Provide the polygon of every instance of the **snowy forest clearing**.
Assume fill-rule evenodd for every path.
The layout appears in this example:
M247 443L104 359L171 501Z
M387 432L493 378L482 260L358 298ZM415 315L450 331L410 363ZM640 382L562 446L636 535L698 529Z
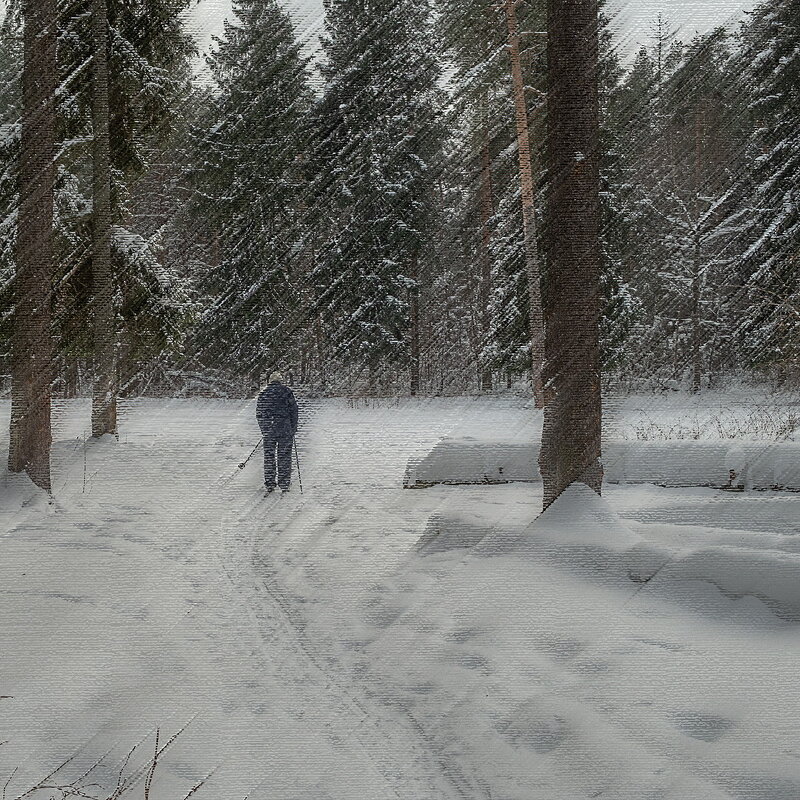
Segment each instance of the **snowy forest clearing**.
M143 740L126 769L145 780L157 727L163 740L188 725L159 761L151 797L181 798L206 777L196 796L339 800L477 798L572 800L585 797L762 800L795 800L800 794L796 677L800 612L800 495L609 485L603 499L574 486L541 518L541 485L446 486L403 492L406 466L423 458L443 437L534 436L538 414L511 397L412 401L353 408L345 401L312 401L301 412L300 454L305 494L263 499L259 456L240 472L237 467L258 437L251 404L217 401L134 401L121 406L121 439L83 442L89 403L69 402L57 411L53 463L55 505L44 504L24 477L3 473L0 574L3 602L0 696L0 766L13 799L71 756L77 757L49 782L72 782L105 754L104 765L84 780L111 789L130 747Z

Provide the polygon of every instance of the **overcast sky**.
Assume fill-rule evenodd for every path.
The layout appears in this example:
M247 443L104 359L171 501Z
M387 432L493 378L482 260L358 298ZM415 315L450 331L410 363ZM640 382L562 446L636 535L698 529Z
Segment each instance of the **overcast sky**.
M630 55L647 38L653 21L661 11L683 38L689 39L696 33L706 32L716 26L736 22L744 12L756 6L757 0L609 0L609 12L614 15L613 25L622 55ZM188 21L191 31L197 38L201 52L209 52L213 36L221 33L224 19L231 14L231 0L192 0L192 6L188 14ZM285 0L285 5L295 16L298 35L307 46L309 51L313 51L323 22L322 0ZM6 0L0 0L0 19L4 12Z
M739 19L744 11L753 8L757 0L609 0L609 13L614 15L613 25L622 55L630 55L648 36L651 24L660 11L678 31L682 38L690 39L695 33L703 33L719 25L734 22ZM230 0L195 0L188 17L191 29L198 39L201 51L207 52L211 44L212 36L221 32L223 20L230 14ZM298 34L311 51L316 47L316 38L323 24L323 11L322 0L286 0L285 5L295 16Z

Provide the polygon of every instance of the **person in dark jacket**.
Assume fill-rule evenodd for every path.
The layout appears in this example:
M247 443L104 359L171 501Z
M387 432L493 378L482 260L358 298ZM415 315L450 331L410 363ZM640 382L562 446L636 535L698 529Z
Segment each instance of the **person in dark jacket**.
M278 371L270 375L267 387L258 396L256 415L262 433L264 445L264 472L266 489L271 493L278 485L284 493L289 491L291 481L292 463L292 447L298 424L298 406L292 391L282 383L282 376Z

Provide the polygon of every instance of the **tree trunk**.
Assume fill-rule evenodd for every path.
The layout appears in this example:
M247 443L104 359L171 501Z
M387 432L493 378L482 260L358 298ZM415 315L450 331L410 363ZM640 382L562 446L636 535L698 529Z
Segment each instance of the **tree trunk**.
M694 268L692 279L692 386L692 393L700 393L702 385L702 356L701 339L702 335L701 312L701 299L700 244L695 243Z
M518 0L503 0L509 34L509 53L511 65L517 134L526 268L529 286L529 304L532 381L536 408L543 408L545 401L542 376L544 360L544 318L542 309L540 256L538 247L535 202L535 182L528 119L528 111L521 60L520 39L515 7Z
M412 270L412 277L416 286L411 290L410 307L411 324L410 339L410 395L415 396L419 393L420 384L421 351L420 342L421 338L420 325L420 296L419 273L419 261L416 254L413 259Z
M323 322L322 313L317 313L315 320L315 335L316 355L318 367L318 378L320 386L323 392L327 389L326 353Z
M547 255L545 369L547 392L540 463L544 486L545 509L571 484L580 481L599 493L602 485L601 446L601 400L599 330L600 295L600 249L598 79L598 12L596 0L548 0L548 89L547 142L548 192L545 239Z
M700 229L702 182L704 128L704 115L701 107L695 111L695 154L694 177L694 226L691 315L691 337L692 393L700 393L702 385L702 333L701 310L702 275L702 241Z
M92 0L92 27L94 51L92 79L93 157L93 216L92 263L94 334L94 365L95 369L92 411L92 435L96 437L117 432L116 345L114 303L114 284L111 261L111 190L108 67L108 20L106 0Z
M53 378L53 350L51 324L52 289L54 265L54 192L56 145L55 140L55 96L58 80L56 57L57 41L55 0L28 0L23 4L24 36L23 93L19 188L20 196L16 248L15 310L12 337L12 404L10 430L9 471L26 471L33 482L48 492L51 488L50 462L51 434L51 386Z
M77 397L79 393L79 368L77 358L68 356L64 365L64 394L65 398L73 399Z
M481 293L483 348L481 379L481 389L487 391L492 391L492 370L486 359L485 352L491 333L491 321L490 306L492 281L491 240L491 221L494 215L490 137L487 107L485 117L481 155L480 200L481 232L480 256L481 270Z

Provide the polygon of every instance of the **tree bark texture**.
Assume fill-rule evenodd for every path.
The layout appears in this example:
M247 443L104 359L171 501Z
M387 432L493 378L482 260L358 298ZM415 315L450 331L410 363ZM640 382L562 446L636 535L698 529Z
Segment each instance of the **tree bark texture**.
M546 402L540 464L544 485L544 505L545 509L571 484L580 481L599 493L602 486L600 350L599 346L600 286L599 126L598 107L598 12L596 0L548 0L548 87L547 144L548 194L546 207L545 238L547 272L544 296L546 330L545 349Z
M491 313L490 309L492 281L491 235L491 221L494 215L492 168L490 148L490 135L488 119L485 120L483 139L481 150L480 197L481 239L480 243L482 330L484 355L482 356L481 387L483 391L492 391L493 385L491 366L486 362L485 349L491 333Z
M509 36L508 45L514 96L517 137L526 268L529 286L529 304L532 381L536 408L542 408L545 402L542 374L544 359L544 321L541 292L541 273L535 202L535 181L528 118L528 112L521 58L520 37L516 11L517 0L503 0Z
M410 305L411 326L410 331L410 396L415 396L420 392L421 369L421 325L419 259L415 254L412 266L412 276L415 282L415 287L411 290Z
M701 309L702 275L701 196L703 188L703 144L705 135L703 110L698 108L695 112L695 153L694 176L694 223L693 264L691 288L692 293L691 310L691 335L692 393L700 393L702 385L702 313Z
M94 365L95 371L92 410L92 435L96 437L117 432L116 346L114 303L114 280L111 261L111 179L110 156L108 48L108 17L106 0L92 0L92 27L94 50L92 77L93 157L93 227L92 260L94 334Z
M9 469L13 472L26 471L34 483L47 491L51 489L50 465L51 429L50 422L53 349L51 315L54 251L53 223L56 144L55 139L55 95L58 78L56 56L57 51L56 10L55 0L27 0L23 6L24 33L23 94L19 186L20 198L16 246L15 312L12 339L12 404L10 430Z

